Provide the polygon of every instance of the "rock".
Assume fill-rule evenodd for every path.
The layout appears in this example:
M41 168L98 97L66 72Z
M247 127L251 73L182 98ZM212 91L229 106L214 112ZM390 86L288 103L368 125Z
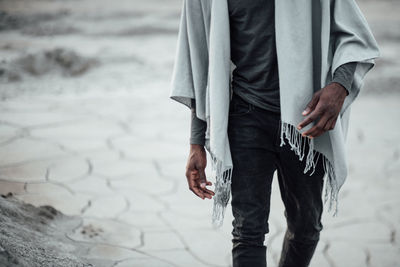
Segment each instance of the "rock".
M74 242L69 239L65 236L81 223L80 218L67 216L50 206L44 206L36 207L32 205L24 203L14 198L12 194L0 197L0 266L15 267L13 266L30 267L48 267L52 266L57 267L79 266L83 267L90 266L89 260L84 258L84 254L88 247L87 245Z

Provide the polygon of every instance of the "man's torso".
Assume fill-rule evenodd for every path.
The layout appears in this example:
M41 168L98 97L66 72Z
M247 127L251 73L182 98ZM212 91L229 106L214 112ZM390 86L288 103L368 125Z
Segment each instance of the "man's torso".
M279 82L275 40L274 5L274 0L228 0L230 22L231 44L231 59L237 68L233 71L232 82L232 87L233 91L249 102L256 106L276 112L280 112Z

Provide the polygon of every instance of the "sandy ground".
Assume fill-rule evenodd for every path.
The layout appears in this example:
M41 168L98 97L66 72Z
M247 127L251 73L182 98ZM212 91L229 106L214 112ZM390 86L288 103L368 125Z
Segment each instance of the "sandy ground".
M175 50L181 2L177 0L162 1L158 0L135 1L75 0L0 0L0 194L13 193L13 197L0 198L0 265L11 266L158 266L231 266L231 222L233 218L229 206L223 228L216 230L211 227L212 201L198 199L188 190L184 171L189 145L189 109L168 99L169 85ZM371 1L358 1L380 45L382 56L368 76L359 98L353 103L348 143L349 177L341 192L339 216L333 219L330 212L324 214L321 240L311 266L386 267L400 267L399 225L400 155L400 99L399 20L400 5L398 1ZM273 185L270 232L266 237L270 267L277 263L285 225L276 178ZM22 258L21 249L27 251Z
M84 244L77 246L65 234L72 231L82 223L82 219L78 217L68 217L64 215L50 206L35 207L30 204L26 204L19 201L9 194L0 198L0 207L1 211L0 224L1 228L0 237L1 242L0 251L0 266L32 266L32 259L35 265L46 266L93 266L89 262L84 260L90 247Z

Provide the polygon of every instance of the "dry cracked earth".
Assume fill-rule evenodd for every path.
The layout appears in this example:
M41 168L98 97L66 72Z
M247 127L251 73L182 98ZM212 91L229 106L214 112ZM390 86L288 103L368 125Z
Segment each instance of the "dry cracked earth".
M169 81L173 64L181 4L180 0L113 1L97 0L0 0L0 188L0 266L92 266L109 267L138 266L142 267L231 266L231 231L233 218L229 205L223 227L215 230L211 225L212 200L200 200L188 188L184 172L189 146L190 110L168 99ZM352 107L351 124L348 135L349 176L341 192L338 218L326 212L323 219L324 230L311 266L346 267L400 267L399 227L400 223L400 144L399 43L399 1L358 1L381 47L382 56L367 78L361 94ZM276 266L285 229L283 209L275 176L273 187L270 221L270 233L266 235L269 266Z

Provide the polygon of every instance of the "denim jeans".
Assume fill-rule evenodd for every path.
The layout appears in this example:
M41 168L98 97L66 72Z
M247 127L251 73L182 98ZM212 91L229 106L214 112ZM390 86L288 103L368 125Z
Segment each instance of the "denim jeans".
M321 159L319 160L314 173L310 176L310 170L304 175L305 157L301 162L285 139L285 145L280 146L280 114L260 108L249 103L234 93L230 103L229 114L228 134L233 163L233 168L231 190L232 195L231 204L234 218L232 222L233 227L232 234L232 253L233 267L266 267L266 248L264 244L265 236L269 231L268 221L270 208L271 184L275 170L277 170L280 192L285 208L284 214L287 224L279 263L279 267L299 267L308 266L316 248L322 228L321 217L323 208L322 193L324 172ZM308 150L306 145L306 156Z

